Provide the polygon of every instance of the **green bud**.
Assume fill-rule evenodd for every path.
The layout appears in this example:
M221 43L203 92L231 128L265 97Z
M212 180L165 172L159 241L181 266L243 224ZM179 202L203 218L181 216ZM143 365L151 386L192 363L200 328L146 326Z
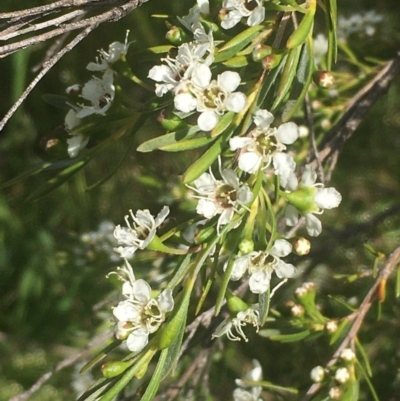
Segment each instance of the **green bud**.
M267 56L262 59L262 65L264 69L270 70L276 68L280 63L282 59L283 55L283 53L281 54L271 54Z
M254 251L254 244L253 240L249 239L243 239L239 244L239 249L242 254L247 254Z
M236 314L239 312L245 311L245 310L249 309L249 307L246 302L245 302L240 298L227 291L226 295L227 299L227 304L228 308L231 313Z
M331 87L334 83L334 78L331 72L327 71L315 71L313 74L313 80L315 84L322 88L326 89Z
M106 361L108 362L103 363L101 367L102 373L104 377L108 378L112 378L117 376L121 374L128 368L131 366L131 362L127 361L128 362L118 361Z
M317 188L313 187L302 187L290 193L286 193L282 192L281 195L284 197L303 215L311 213L318 211L318 207L315 205L314 198Z
M174 26L167 32L166 37L166 39L172 44L176 46L180 45L185 42L187 42L190 40L188 36L183 29L175 26Z
M167 130L172 131L173 131L177 130L181 128L184 128L188 125L183 121L179 118L179 117L172 113L167 113L166 109L162 110L157 119L161 126Z
M143 378L146 373L148 369L149 361L148 363L144 363L140 366L135 375L136 378L139 379Z
M257 45L256 45L252 53L252 57L254 62L259 62L267 56L271 55L272 53L272 47L260 44L259 44Z

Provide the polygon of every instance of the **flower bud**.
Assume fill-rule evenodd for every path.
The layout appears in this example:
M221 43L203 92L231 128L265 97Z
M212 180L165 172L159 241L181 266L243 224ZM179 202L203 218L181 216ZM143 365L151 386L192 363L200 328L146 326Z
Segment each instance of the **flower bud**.
M334 78L331 72L327 71L315 71L313 75L313 79L314 81L319 87L324 88L330 88L334 83Z
M340 399L341 395L341 391L339 387L335 386L335 387L330 388L329 393L329 397L334 400L336 400Z
M188 36L183 29L175 26L173 26L166 34L166 39L172 44L176 46L180 45L185 42L189 42L189 38Z
M161 125L161 126L167 130L174 131L180 128L184 128L186 125L186 123L182 121L179 117L174 114L170 113L167 114L166 110L164 109L159 115L157 119L157 120Z
M292 315L296 317L300 317L304 315L305 311L303 307L304 306L298 305L300 304L295 304L291 309L291 311Z
M343 350L340 355L340 358L347 362L352 362L355 358L355 354L353 350L349 348L347 348Z
M283 54L270 54L262 59L262 65L264 69L269 70L276 68L282 60Z
M337 331L338 327L337 322L333 320L330 321L329 321L325 324L325 328L327 332L331 334Z
M286 198L300 213L300 214L304 215L315 212L319 210L315 203L314 198L317 191L317 187L304 187L300 186L299 189L289 193L282 193L282 196Z
M309 253L311 246L311 245L310 241L303 237L300 237L296 239L293 245L293 247L296 253L301 256L307 255Z
M316 366L311 370L310 375L311 379L316 383L318 383L322 381L324 377L325 373L324 369L320 366Z
M348 381L350 377L350 373L348 369L344 367L340 368L339 367L336 371L335 376L336 381L342 384Z
M272 47L260 44L259 44L257 45L256 45L252 53L252 57L254 62L259 62L267 56L271 55L272 51Z
M254 251L254 242L250 239L244 239L240 242L239 247L239 249L243 255L250 253Z
M104 363L103 363L101 367L102 373L104 377L108 378L112 378L117 376L121 374L132 364L131 362L115 361L108 361Z
M233 315L246 310L249 308L246 302L245 302L240 298L236 296L229 292L226 293L227 297L227 304L229 311L233 313Z

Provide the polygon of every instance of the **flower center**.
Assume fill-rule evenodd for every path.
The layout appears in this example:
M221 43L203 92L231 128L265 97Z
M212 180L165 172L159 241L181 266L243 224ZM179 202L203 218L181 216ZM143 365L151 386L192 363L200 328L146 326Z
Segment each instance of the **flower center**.
M259 254L251 258L250 261L249 272L252 273L259 271L272 271L274 267L275 263L275 259L272 255L263 253L264 252L260 252Z
M201 101L205 108L210 109L217 109L217 111L222 110L224 102L226 98L226 94L218 84L214 81L201 93Z
M237 194L236 189L229 185L226 184L219 187L216 194L216 202L223 208L230 208L234 205L237 200Z
M253 11L258 5L256 1L254 0L245 0L244 5L245 8L249 11Z

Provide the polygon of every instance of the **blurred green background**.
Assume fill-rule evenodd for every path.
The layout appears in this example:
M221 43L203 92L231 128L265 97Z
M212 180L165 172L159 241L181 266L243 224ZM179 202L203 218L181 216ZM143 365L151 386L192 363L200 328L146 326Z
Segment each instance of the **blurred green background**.
M144 155L132 152L114 177L95 189L87 191L87 187L103 177L116 165L131 139L122 138L56 191L35 202L23 200L47 178L43 175L20 181L0 191L0 401L6 400L30 386L56 363L85 345L97 333L111 327L103 302L114 302L113 285L104 276L119 263L110 256L111 242L107 223L120 224L128 209L148 208L155 214L169 195L169 202L174 208L174 177L168 185L166 180L183 172L190 160L158 152ZM334 274L355 274L371 268L374 258L362 247L366 242L378 251L388 253L400 244L400 81L396 79L386 96L380 99L342 152L332 183L344 196L339 210L324 214L324 233L314 241L309 263L304 268L304 279L317 282L323 308L335 317L345 313L325 296L331 293L360 301L373 281L367 278L350 283L333 278ZM38 85L0 135L0 182L4 183L48 158L43 146L47 138L54 137L63 125L65 111L50 106L41 99L44 94L63 94L66 87L89 79L91 75L84 67L95 58L97 49L106 49L111 42L124 40L127 28L137 47L164 44L165 26L163 20L150 18L152 13L185 15L194 2L186 0L180 2L150 1L118 23L102 25L56 65ZM228 399L234 387L233 379L241 376L244 363L255 357L261 360L266 380L292 386L299 382L307 383L310 368L327 361L331 352L324 341L294 344L277 344L259 338L239 347L230 345L218 356L209 376L216 399ZM382 401L396 401L400 392L400 356L399 351L400 305L392 282L388 287L388 301L382 305L381 318L377 321L377 310L372 312L362 336L374 371L373 382ZM400 8L397 0L338 0L339 13L346 15L373 8L386 18L374 36L366 38L355 37L349 42L360 59L371 57L389 60L400 47ZM47 44L43 44L0 60L0 116L4 115L13 102L34 76L32 69L43 57ZM73 387L74 368L56 374L32 399L45 401L72 400L76 399ZM42 0L3 1L0 6L0 12L43 4ZM156 136L158 126L146 125L144 129ZM293 285L281 298L290 298ZM140 132L134 142L140 144ZM366 391L362 399L371 399Z

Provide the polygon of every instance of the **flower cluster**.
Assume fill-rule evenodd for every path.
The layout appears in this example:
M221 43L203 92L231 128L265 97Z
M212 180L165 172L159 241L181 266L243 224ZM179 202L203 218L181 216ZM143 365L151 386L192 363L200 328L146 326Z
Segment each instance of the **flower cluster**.
M376 31L376 26L380 24L383 20L383 16L372 10L354 14L348 17L340 16L338 18L338 28L337 32L340 39L345 40L352 34L357 34L369 36L373 36Z
M224 0L222 6L223 4L223 9L221 11L221 15L223 15L221 25L225 29L229 29L237 25L243 18L247 18L246 23L249 26L253 26L261 24L265 18L265 9L263 5L264 0Z
M202 131L211 131L218 123L220 117L228 111L238 113L245 109L248 101L245 94L236 90L241 82L241 76L235 71L225 71L213 79L213 74L210 67L214 60L214 41L212 31L206 32L204 27L199 21L201 10L208 11L203 1L198 7L193 9L189 16L181 19L185 27L191 30L194 36L194 41L182 44L177 50L177 54L175 58L168 56L162 60L165 64L155 66L150 69L148 77L157 82L155 92L159 98L168 92L173 92L175 113L183 118L194 111L200 112L196 123Z
M143 279L136 280L131 266L127 260L125 260L125 266L116 273L123 282L122 289L122 294L125 299L118 304L113 310L113 314L117 321L115 328L115 337L121 340L126 340L126 344L128 349L133 352L139 352L147 345L149 334L154 333L165 320L166 314L174 309L174 301L172 295L172 291L169 289L162 291L155 299L151 295L151 286Z
M126 55L128 48L127 38L125 43L115 42L109 45L109 51L99 50L100 55L95 62L91 62L86 66L87 70L95 72L102 72L102 77L93 76L82 88L79 96L89 104L84 104L72 105L65 118L65 127L71 136L67 139L68 149L68 153L71 158L76 157L81 149L86 148L89 138L81 134L73 131L81 124L82 119L93 114L105 115L111 106L115 96L114 75L112 68L113 64ZM75 92L80 90L80 85L74 85L66 89L68 93Z

